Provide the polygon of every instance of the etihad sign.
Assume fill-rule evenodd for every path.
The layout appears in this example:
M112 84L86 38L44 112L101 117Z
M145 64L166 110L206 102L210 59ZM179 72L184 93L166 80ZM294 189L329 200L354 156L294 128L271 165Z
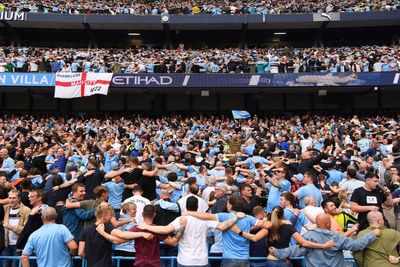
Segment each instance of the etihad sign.
M171 77L167 76L150 76L145 75L147 76L117 76L113 77L112 81L113 85L125 85L123 86L130 85L136 86L151 85L171 85L173 81Z

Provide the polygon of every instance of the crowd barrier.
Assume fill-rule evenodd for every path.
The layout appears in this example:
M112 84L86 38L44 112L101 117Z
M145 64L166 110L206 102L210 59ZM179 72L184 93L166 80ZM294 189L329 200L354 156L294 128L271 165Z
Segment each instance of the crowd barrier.
M174 267L178 266L176 259L176 256L164 256L160 257L162 262L162 266ZM130 261L134 259L134 257L128 257L114 256L113 258L112 256L113 262L113 266L116 267L120 267L121 262L124 261ZM18 260L18 267L21 267L21 261L19 256L0 256L0 262L3 260ZM86 267L86 261L82 258L76 256L72 258L75 260L81 261L80 267ZM357 265L352 257L347 257L346 256L345 261L353 265L353 267L357 267ZM222 257L218 257L210 256L209 259L210 266L212 266L212 262L218 260L222 260ZM248 259L251 261L262 261L266 259L265 257L252 257ZM304 257L299 257L295 258L290 258L293 260L299 260L304 261ZM35 257L28 257L32 260L34 260L37 258ZM306 264L302 264L303 267Z

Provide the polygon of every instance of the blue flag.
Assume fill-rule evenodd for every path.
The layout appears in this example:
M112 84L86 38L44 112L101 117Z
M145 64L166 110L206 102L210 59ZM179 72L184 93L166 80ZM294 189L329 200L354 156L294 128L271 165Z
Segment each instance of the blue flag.
M250 113L248 111L240 110L232 110L233 118L236 119L245 119L250 118Z

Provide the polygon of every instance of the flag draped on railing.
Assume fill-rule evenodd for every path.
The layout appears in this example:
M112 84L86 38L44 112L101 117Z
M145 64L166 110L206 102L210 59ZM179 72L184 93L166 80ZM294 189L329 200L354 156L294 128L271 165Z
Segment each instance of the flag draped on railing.
M113 73L101 73L84 72L80 73L56 73L55 93L54 98L77 98L86 96L90 96L96 94L100 94L107 95Z

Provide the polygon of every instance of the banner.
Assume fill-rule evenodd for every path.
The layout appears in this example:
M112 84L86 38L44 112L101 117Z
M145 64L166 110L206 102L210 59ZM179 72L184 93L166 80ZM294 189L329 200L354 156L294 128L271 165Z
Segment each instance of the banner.
M27 73L0 73L0 86L46 87L50 87L55 86L56 74L60 86L67 87L76 86L73 93L74 97L79 97L93 94L98 90L103 91L102 84L115 88L212 88L259 88L304 87L363 87L386 86L399 86L400 80L400 73L388 72L352 73L328 73L310 72L308 73L250 74L227 74L223 73L219 74L202 74L198 73L194 74L153 74L149 73L129 74L93 73L59 73L55 74ZM77 88L83 84L88 90L83 95L79 93ZM91 89L95 84L100 87ZM82 78L82 75L86 75L86 77Z
M98 94L107 95L109 86L112 78L112 73L90 73L85 72L81 73L56 73L55 93L54 98L74 98L95 95L93 94Z
M35 87L42 86L46 87L50 86L54 86L55 82L55 75L51 73L41 74L43 73L0 73L0 86L26 86Z
M162 87L171 88L238 88L254 87L256 88L287 87L335 87L339 86L343 87L352 86L356 86L360 87L367 86L388 86L399 85L400 73L388 72L348 73L331 73L309 72L310 73L262 74L143 74L114 74L112 80L111 87L122 88L158 88Z

